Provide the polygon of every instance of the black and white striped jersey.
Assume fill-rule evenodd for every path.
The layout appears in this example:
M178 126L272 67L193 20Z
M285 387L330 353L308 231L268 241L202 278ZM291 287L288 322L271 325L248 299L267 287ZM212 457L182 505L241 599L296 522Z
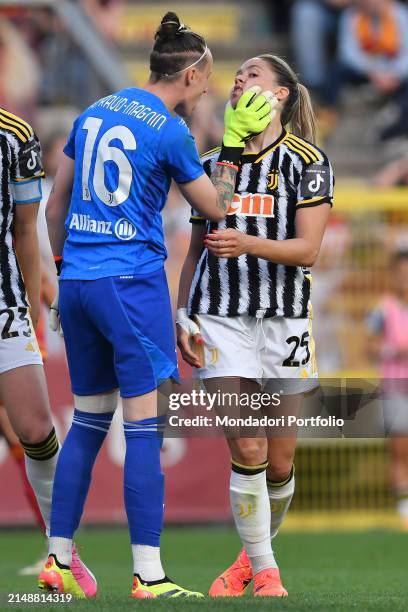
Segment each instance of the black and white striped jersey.
M295 237L295 216L298 209L328 203L332 205L334 181L332 169L328 158L317 146L284 130L279 139L260 153L243 155L236 182L235 194L226 218L218 223L207 221L192 211L191 223L207 223L207 230L232 228L254 236L276 240L285 240ZM245 254L235 258L219 258L210 254L205 248L200 258L191 285L188 308L190 314L209 314L223 316L251 315L276 316L303 318L308 316L311 280L310 271L304 268L277 264ZM215 149L201 158L208 176L213 172L220 149Z
M0 108L0 259L0 310L13 307L28 306L26 294L23 281L16 257L13 242L13 221L16 206L28 204L41 201L41 178L44 174L42 164L40 144L37 137L29 124L12 114Z

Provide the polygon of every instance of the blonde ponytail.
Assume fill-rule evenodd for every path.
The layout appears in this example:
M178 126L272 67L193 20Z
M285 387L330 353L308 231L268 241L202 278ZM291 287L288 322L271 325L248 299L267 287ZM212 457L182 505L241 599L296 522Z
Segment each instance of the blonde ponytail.
M290 129L295 135L300 136L313 143L316 141L316 119L308 89L303 85L299 83L298 86L299 94L298 99L294 106L292 115L289 123Z
M257 56L268 63L275 76L278 85L285 87L290 91L282 110L281 117L281 122L283 126L288 126L290 130L296 135L300 136L314 143L316 138L316 121L309 93L306 87L300 83L296 74L286 61L279 57L271 54L265 54Z

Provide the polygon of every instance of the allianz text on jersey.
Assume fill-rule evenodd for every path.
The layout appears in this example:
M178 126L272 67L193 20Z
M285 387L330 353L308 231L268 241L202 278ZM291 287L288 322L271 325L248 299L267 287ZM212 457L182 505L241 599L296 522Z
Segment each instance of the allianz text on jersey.
M86 232L108 235L114 235L121 240L129 240L135 237L137 230L135 226L127 218L120 218L113 226L113 222L108 221L92 219L90 215L73 213L69 225L69 229L73 229Z

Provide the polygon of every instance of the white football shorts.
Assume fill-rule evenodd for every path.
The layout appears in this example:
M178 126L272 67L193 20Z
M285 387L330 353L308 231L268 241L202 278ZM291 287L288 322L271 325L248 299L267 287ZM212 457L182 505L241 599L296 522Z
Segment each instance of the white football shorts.
M29 310L25 307L15 307L1 310L0 311L0 374L21 366L43 364L42 358L29 313Z
M304 393L317 387L318 375L315 354L315 345L312 334L312 317L304 319L279 317L259 318L244 315L233 317L226 317L211 315L196 316L204 342L204 367L195 371L195 377L202 379L218 377L238 377L256 380L268 392L278 392L286 394Z

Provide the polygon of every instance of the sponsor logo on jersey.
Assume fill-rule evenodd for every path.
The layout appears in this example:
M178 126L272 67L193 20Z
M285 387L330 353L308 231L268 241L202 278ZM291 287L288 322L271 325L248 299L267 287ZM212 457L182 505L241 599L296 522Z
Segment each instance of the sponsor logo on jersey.
M136 235L137 231L136 227L128 219L124 218L119 219L112 229L112 222L108 221L92 219L90 215L73 213L70 221L69 228L92 233L108 235L115 235L118 239L126 241L131 240Z
M253 216L274 217L274 196L267 194L253 194L243 195L235 194L231 203L227 214L231 215L233 214L237 214L245 216Z
M110 221L106 221L93 219L89 215L83 214L73 213L71 219L69 226L70 229L75 229L87 232L102 234L108 234L108 235L113 233L111 228L112 224Z
M130 240L136 235L137 231L136 227L126 218L121 218L116 222L114 230L117 237L122 240Z
M318 164L312 164L306 168L304 176L301 183L301 189L304 199L307 199L327 195L330 191L330 170L327 166L323 166Z
M24 145L21 151L19 159L19 167L21 178L31 177L38 173L42 170L41 156L41 152L40 147L38 142L32 138Z
M316 193L324 182L324 178L319 174L317 174L315 178L308 183L308 188L312 193Z

